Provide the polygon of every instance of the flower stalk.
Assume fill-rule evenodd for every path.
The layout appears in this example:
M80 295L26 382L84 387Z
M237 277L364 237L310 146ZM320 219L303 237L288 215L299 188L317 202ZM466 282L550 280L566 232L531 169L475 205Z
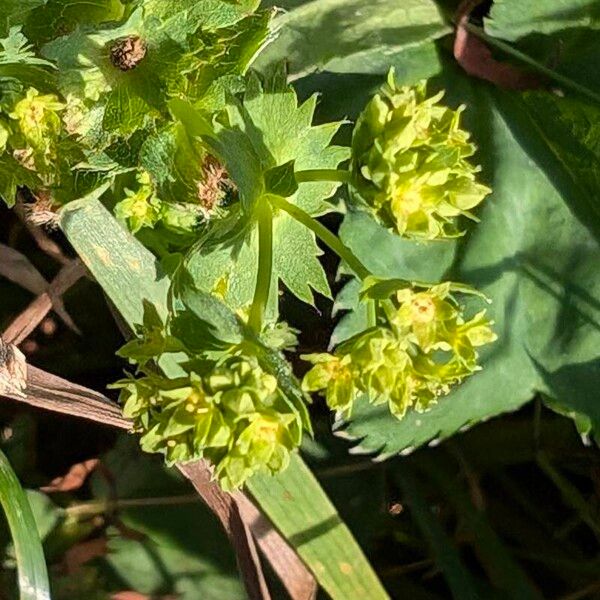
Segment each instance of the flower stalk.
M259 202L257 209L258 229L258 267L256 285L252 304L249 313L248 324L255 333L259 334L262 330L266 308L269 299L273 267L273 217L271 205L265 198Z
M284 211L309 229L328 247L341 259L345 262L352 271L362 280L372 274L369 270L339 238L317 220L312 217L305 211L299 207L289 202L280 196L270 195L269 200L273 207Z

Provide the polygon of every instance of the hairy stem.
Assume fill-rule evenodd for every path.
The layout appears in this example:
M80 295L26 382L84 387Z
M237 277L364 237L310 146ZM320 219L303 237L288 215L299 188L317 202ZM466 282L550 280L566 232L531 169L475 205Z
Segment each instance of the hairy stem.
M277 208L286 212L299 222L315 233L316 236L346 263L349 267L361 280L372 274L370 272L346 245L343 244L339 238L323 225L298 206L292 204L280 196L269 195L269 199L272 205Z
M271 205L265 199L261 199L257 208L258 216L259 253L258 258L258 270L256 284L253 301L250 310L248 323L255 333L260 333L262 329L265 311L269 299L273 265L273 222Z
M351 183L352 175L350 171L341 169L310 169L308 170L303 170L295 172L296 181L299 183L312 182L320 182L325 181L330 182Z

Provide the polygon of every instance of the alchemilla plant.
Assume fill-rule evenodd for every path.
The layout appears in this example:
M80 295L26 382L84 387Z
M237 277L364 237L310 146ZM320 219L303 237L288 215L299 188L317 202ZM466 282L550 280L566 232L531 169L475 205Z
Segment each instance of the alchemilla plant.
M121 351L134 370L118 384L125 416L131 419L145 451L163 453L169 463L205 458L225 490L237 489L258 472L276 473L285 468L311 426L307 406L312 392L323 394L331 410L350 420L355 402L386 403L397 420L413 410L424 412L437 402L452 402L451 391L482 368L478 351L497 337L483 309L472 310L476 291L458 283L386 280L373 273L317 218L342 207L366 212L396 235L428 242L461 235L490 190L478 180L479 168L472 162L475 148L459 121L464 107L453 110L424 81L412 86L397 86L393 72L356 121L350 148L332 143L342 123L315 123L316 96L300 103L281 65L262 73L250 70L251 61L269 39L270 14L251 3L218 3L218 11L203 3L182 2L180 8L159 0L135 0L125 3L107 1L105 10L83 14L57 12L53 2L23 15L17 6L0 25L0 193L9 206L19 202L33 221L53 226L63 206L77 199L101 199L121 223L156 255L171 278L168 313L162 316L150 304L135 336ZM299 383L286 356L295 347L295 333L279 319L279 291L283 288L310 305L316 293L332 297L316 240L336 254L362 285L360 298L369 315L367 328L331 351L303 356L312 366ZM178 376L164 372L165 361L177 365ZM56 27L39 27L44 18Z

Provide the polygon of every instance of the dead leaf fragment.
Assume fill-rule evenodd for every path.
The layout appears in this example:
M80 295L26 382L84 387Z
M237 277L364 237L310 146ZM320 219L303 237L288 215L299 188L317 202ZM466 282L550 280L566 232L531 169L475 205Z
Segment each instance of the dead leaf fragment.
M108 551L108 543L106 537L99 537L83 542L77 543L66 551L63 560L63 564L66 574L70 575L77 574L83 565L92 560L106 555Z
M73 465L64 476L53 479L49 485L41 487L40 490L47 493L62 492L68 492L76 490L80 488L86 480L90 473L95 470L99 463L99 459L90 459L83 462Z
M27 385L27 365L25 357L21 351L15 346L5 342L0 336L0 396L11 393L21 397L26 397L24 391Z

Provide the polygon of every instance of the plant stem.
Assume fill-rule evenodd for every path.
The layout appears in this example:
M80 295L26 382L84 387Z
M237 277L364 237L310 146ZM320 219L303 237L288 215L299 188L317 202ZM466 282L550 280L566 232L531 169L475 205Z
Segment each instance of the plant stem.
M273 222L271 205L265 197L260 200L257 208L258 216L258 269L254 296L249 315L248 323L255 333L259 334L262 330L264 315L269 298L273 266Z
M506 43L485 33L483 29L470 23L466 23L465 27L469 32L493 46L511 56L521 61L556 82L597 102L600 102L600 95L571 79L552 69L547 67L526 54Z
M351 183L352 177L351 171L339 169L310 169L308 170L303 170L295 172L296 181L299 183L312 182L320 182L325 181L330 182Z
M367 303L367 317L368 327L375 327L377 324L377 306L375 300L369 300Z
M339 238L323 225L298 206L292 204L280 196L269 195L269 199L272 205L277 208L286 212L299 222L315 233L316 236L346 263L353 272L362 280L372 274L354 254L347 246L343 244Z
M185 504L196 503L202 500L198 494L186 494L187 495L161 497L107 500L85 502L66 507L65 512L71 517L81 519L121 509L125 509L135 507L160 506L179 506Z

